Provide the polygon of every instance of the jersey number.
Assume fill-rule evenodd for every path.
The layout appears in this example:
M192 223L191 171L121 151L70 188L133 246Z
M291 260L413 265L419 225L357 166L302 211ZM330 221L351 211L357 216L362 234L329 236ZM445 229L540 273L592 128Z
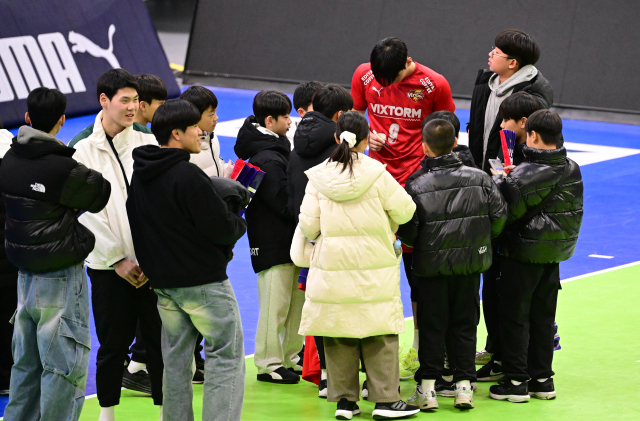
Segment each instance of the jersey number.
M393 144L397 141L398 133L399 135L400 126L395 123L390 125L389 130L388 142L389 144Z

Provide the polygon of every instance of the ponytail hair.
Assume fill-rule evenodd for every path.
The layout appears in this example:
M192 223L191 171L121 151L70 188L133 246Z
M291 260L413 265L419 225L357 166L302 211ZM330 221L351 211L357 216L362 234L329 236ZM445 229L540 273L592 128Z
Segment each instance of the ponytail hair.
M355 147L368 137L370 128L367 121L363 115L356 111L349 111L341 114L337 122L336 138L340 139L342 132L349 132L355 134L356 140ZM343 139L328 160L331 162L343 163L342 172L349 168L349 172L353 175L353 156L356 152L351 151L348 142Z

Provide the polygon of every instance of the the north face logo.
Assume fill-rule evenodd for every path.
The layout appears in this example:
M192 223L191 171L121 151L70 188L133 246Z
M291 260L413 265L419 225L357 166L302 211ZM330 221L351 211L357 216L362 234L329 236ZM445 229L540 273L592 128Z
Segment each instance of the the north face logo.
M481 254L481 255L487 252L487 246L481 246L478 250L479 254Z
M259 248L250 248L251 257L252 256L258 256L259 250Z
M31 185L32 190L37 191L35 192L45 193L45 186L39 183L35 183Z

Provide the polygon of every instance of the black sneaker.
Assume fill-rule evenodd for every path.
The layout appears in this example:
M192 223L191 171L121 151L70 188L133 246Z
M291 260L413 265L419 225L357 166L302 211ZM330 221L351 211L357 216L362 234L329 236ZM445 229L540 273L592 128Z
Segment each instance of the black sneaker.
M367 382L366 380L363 382L361 396L363 400L367 400L368 398L368 391Z
M378 420L393 419L397 419L411 416L420 412L419 407L407 404L406 402L400 400L396 402L386 403L376 403L374 411L372 413L374 419Z
M204 374L200 370L196 369L192 380L192 384L200 384L204 383Z
M477 381L482 382L491 382L500 380L504 377L501 364L500 364L492 360L491 361L479 369L477 371Z
M554 386L553 378L549 378L543 382L539 382L538 380L530 380L528 387L528 395L538 399L547 400L556 399L556 392Z
M151 383L149 374L145 371L141 370L135 373L131 374L125 366L122 381L122 387L132 390L148 394L152 393L151 387Z
M291 371L281 366L277 368L277 369L270 373L258 374L256 380L265 382L281 384L294 384L300 382L300 376Z
M341 420L351 420L355 414L359 416L360 412L358 405L354 402L349 401L345 398L341 398L337 405L337 409L335 413L335 418Z
M437 395L445 397L455 397L455 384L452 382L448 382L441 377L436 380L434 389Z
M516 403L529 402L530 398L528 391L528 382L524 381L518 386L514 385L509 379L504 379L497 385L490 386L490 397L497 400L507 400Z
M9 388L0 388L0 396L9 396L10 391Z
M326 379L322 380L322 378L319 382L319 390L318 394L319 398L327 399L328 390L327 387L327 381Z

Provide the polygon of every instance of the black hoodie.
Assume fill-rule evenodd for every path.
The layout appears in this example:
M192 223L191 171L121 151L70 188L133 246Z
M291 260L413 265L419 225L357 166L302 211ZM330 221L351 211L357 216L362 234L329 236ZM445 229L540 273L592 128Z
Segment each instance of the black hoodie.
M298 222L300 209L305 193L308 178L304 172L328 159L338 146L335 140L336 124L333 120L318 112L312 111L305 114L297 127L294 137L294 149L291 153L287 170L288 180L289 206L292 214Z
M236 144L234 148L236 154L240 159L247 160L265 172L265 176L247 209L245 216L247 223L247 230L251 253L252 264L254 271L258 273L277 265L291 263L290 249L296 222L288 208L287 177L287 168L290 152L290 141L284 136L275 137L274 135L262 133L255 125L257 121L254 116L249 116L239 131Z
M153 288L173 288L197 286L228 279L226 268L236 241L244 235L246 228L244 220L229 211L226 204L217 194L211 180L200 168L189 162L190 154L184 150L172 148L160 148L154 145L144 145L133 150L134 169L127 202L127 209L134 247L141 268L148 277Z

